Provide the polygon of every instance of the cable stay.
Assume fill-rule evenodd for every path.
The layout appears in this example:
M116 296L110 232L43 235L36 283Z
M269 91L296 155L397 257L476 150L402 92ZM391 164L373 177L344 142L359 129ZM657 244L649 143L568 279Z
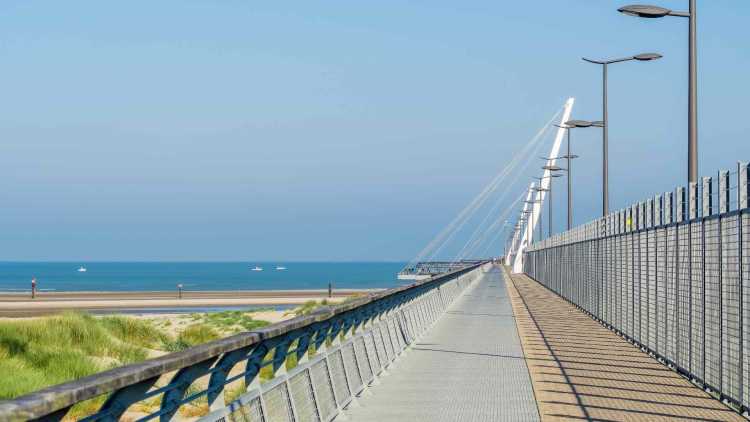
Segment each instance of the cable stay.
M538 154L539 149L544 145L545 136L564 111L564 107L555 113L523 148L515 154L507 165L469 202L448 225L443 228L406 266L399 274L399 278L411 279L418 278L424 272L429 273L429 268L423 265L434 261L453 240L467 225L470 221L478 217L480 209L489 208L453 260L439 263L449 265L458 265L457 261L462 260L481 249L488 250L501 234L504 227L502 223L521 200L525 194L520 195L513 203L498 214L511 189ZM493 201L489 201L502 185L501 195ZM485 242L491 240L489 244Z

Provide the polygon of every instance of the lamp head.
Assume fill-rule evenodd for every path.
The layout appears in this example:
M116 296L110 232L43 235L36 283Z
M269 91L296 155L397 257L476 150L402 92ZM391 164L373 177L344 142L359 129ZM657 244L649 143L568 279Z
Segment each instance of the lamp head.
M641 54L633 56L634 59L640 61L650 61L659 59L663 57L663 56L657 53L643 53L645 54Z
M583 120L570 120L566 122L565 121L565 125L569 127L582 128L586 128L592 126L592 122Z
M618 11L626 15L644 18L659 18L667 16L673 11L662 7L647 5L629 5L619 8Z

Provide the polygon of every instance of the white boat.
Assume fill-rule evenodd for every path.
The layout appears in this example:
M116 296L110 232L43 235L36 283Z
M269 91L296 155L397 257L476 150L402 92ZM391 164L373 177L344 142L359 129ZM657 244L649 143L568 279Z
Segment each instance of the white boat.
M287 268L283 266L278 266L277 265L276 270L281 271L286 270Z
M263 271L263 268L258 266L255 266L255 267L250 270L252 271Z
M86 268L83 266L82 266L76 271L78 272L82 272L80 273L87 272L87 268Z

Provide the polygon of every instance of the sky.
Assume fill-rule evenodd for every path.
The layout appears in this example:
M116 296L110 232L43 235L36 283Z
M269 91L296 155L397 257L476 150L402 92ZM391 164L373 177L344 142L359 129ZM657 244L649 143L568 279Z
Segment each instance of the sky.
M492 179L570 96L576 98L574 117L595 120L601 113L601 68L581 61L581 57L612 58L647 52L663 53L662 61L614 64L610 70L610 206L613 210L685 182L687 146L687 20L679 18L644 20L621 15L615 10L628 2L592 0L541 0L534 3L486 1L322 1L286 2L178 0L113 2L4 0L0 10L0 260L105 260L246 261L268 260L369 261L410 259ZM750 67L749 2L699 0L700 174L710 175L750 158L750 119L746 118ZM600 208L601 134L595 130L574 132L575 173L573 177L576 224L596 218ZM658 0L661 6L683 10L688 1Z

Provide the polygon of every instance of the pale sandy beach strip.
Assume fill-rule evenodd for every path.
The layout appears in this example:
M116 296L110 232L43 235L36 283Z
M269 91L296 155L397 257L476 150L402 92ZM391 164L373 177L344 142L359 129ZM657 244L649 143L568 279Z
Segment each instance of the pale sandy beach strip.
M218 291L184 292L182 298L178 298L177 292L44 292L32 300L28 294L0 294L0 316L32 316L48 314L68 310L107 310L130 309L167 308L256 306L291 305L298 305L310 300L320 301L325 299L335 303L355 294L365 294L373 290L335 290L330 299L324 290L296 290L284 291Z

